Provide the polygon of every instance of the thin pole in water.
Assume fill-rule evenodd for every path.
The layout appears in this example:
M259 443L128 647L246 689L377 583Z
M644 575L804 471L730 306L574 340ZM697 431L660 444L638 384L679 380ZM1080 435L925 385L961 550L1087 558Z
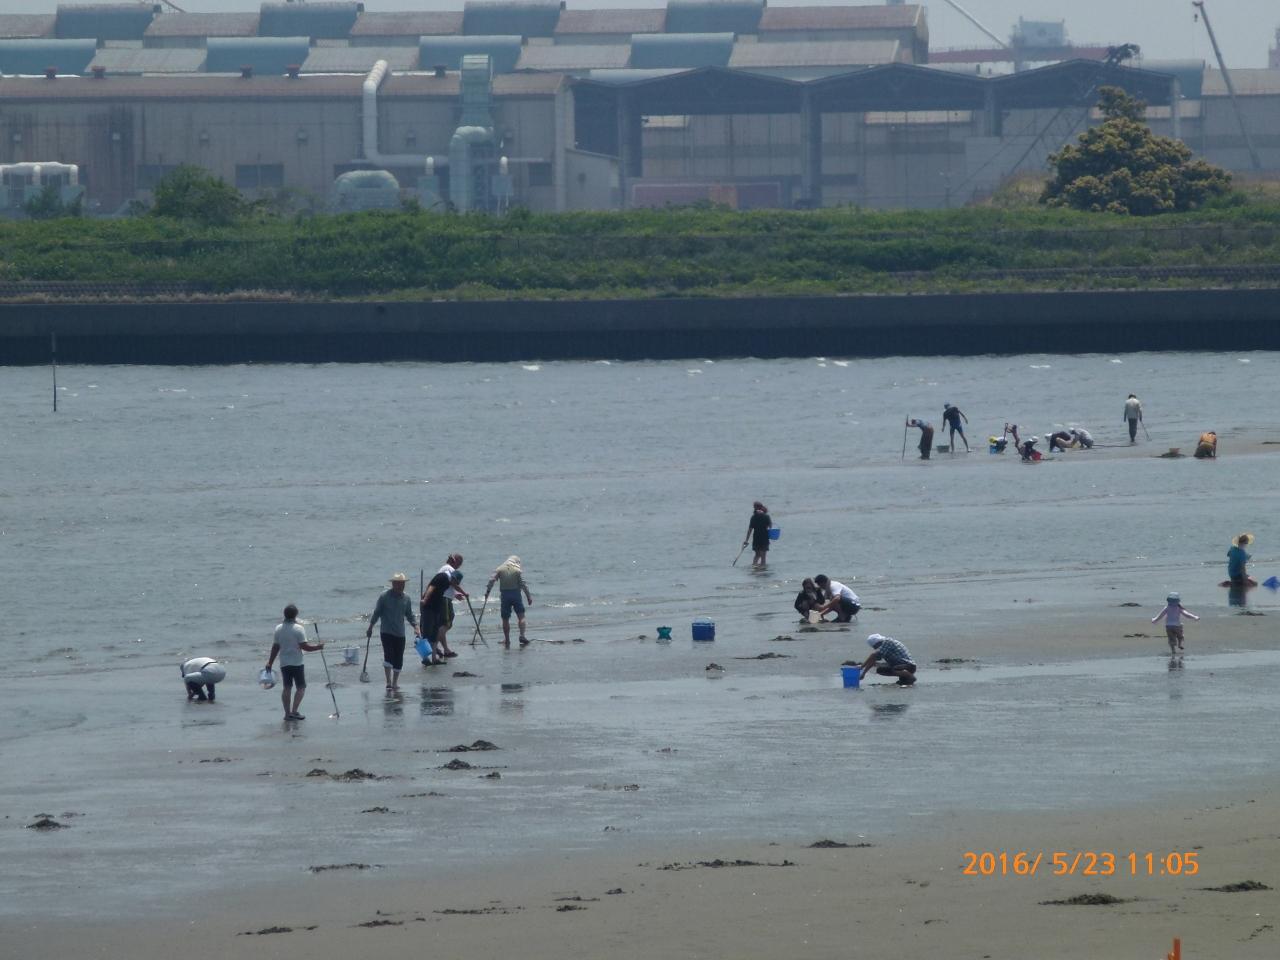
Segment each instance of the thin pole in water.
M57 413L57 349L56 332L51 332L51 360L53 387L53 412Z
M904 424L904 432L902 454L900 459L905 460L905 452L907 444L907 439L909 424L909 417L908 419L908 423Z

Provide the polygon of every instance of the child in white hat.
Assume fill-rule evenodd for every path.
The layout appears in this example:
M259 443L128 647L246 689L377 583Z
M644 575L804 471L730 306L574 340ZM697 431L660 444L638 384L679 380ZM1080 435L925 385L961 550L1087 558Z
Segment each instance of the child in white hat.
M1181 618L1185 616L1193 620L1199 620L1200 618L1182 606L1179 593L1173 591L1167 595L1167 605L1150 622L1155 623L1163 618L1165 622L1166 635L1171 655L1184 649L1183 642L1184 638Z

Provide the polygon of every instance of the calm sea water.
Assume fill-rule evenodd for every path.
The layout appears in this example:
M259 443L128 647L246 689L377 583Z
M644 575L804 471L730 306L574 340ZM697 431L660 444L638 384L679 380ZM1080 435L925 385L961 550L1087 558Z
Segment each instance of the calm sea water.
M4 457L0 458L0 738L7 754L0 799L14 815L0 835L12 909L37 903L66 877L44 864L51 840L17 826L35 812L75 812L80 870L112 863L135 883L171 890L214 881L185 872L150 826L193 821L216 826L227 868L258 877L254 848L279 822L249 818L246 809L320 802L331 822L299 847L300 865L339 858L411 863L402 845L431 813L402 795L434 788L485 806L486 815L436 836L437 855L459 862L552 846L600 844L605 825L640 835L723 832L759 836L855 831L868 805L891 800L925 817L952 808L1037 808L1121 799L1187 784L1188 771L1224 782L1274 769L1280 748L1228 736L1252 710L1275 708L1278 659L1244 653L1194 683L1125 648L1106 666L1035 667L1042 655L984 648L984 634L1008 629L1012 599L1033 600L1044 624L1140 602L1154 614L1170 588L1200 613L1228 615L1221 579L1230 535L1253 530L1256 574L1280 573L1276 459L1267 452L1280 392L1280 354L928 358L922 359L382 366L74 367L59 370L59 411L52 414L49 370L0 370ZM388 704L339 660L342 646L363 643L364 618L391 572L431 575L453 549L465 554L465 585L480 594L491 567L518 552L534 595L529 651L498 652L496 609L484 617L488 646L470 647L459 624L455 667L423 672L410 659L404 703ZM308 730L282 731L274 697L253 685L281 609L292 600L328 640L343 718L328 722L322 666L311 657ZM902 638L920 660L980 658L985 669L936 672L911 694L840 691L836 668L872 629ZM826 631L801 643L768 642L796 629L790 603L801 578L824 571L851 584L868 606L855 632ZM986 453L985 438L1011 420L1041 436L1060 423L1088 426L1101 446L1033 466ZM915 430L902 459L904 417L939 418L944 401L967 413L972 455L915 461ZM479 737L501 743L502 784L467 773L442 784L437 749ZM175 665L198 653L220 657L230 671L216 708L187 707ZM733 566L754 498L765 501L782 532L765 573ZM1211 427L1222 436L1219 462L1152 458ZM401 780L355 787L304 780L310 767L373 769ZM1129 451L1121 410L1128 391L1142 396L1152 441ZM874 761L879 743L911 743L922 777ZM352 838L357 812L376 798L403 815ZM1109 750L1117 723L1126 730L1129 778L1116 778ZM689 621L703 615L717 621L715 645L689 643ZM1165 748L1169 722L1195 716L1175 755ZM1276 611L1274 596L1259 588L1249 600L1256 612ZM654 644L657 625L673 626L676 643ZM707 679L709 660L727 667L722 680ZM771 650L787 660L737 661Z

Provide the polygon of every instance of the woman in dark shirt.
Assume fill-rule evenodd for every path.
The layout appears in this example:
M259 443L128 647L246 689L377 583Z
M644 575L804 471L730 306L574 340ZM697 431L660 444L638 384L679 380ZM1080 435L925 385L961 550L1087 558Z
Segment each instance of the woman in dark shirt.
M750 540L753 551L752 566L764 566L766 562L766 555L769 548L769 531L772 525L771 518L765 506L757 500L753 505L753 513L750 520L743 546Z

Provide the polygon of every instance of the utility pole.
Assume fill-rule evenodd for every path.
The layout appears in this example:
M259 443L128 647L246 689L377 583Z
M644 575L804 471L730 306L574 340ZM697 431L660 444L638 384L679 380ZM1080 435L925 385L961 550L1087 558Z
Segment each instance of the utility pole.
M1204 0L1192 0L1192 6L1197 9L1196 18L1203 21L1223 77L1240 130L1248 150L1254 170L1261 170L1261 163L1247 128L1244 117L1239 105L1231 78L1218 44L1206 10Z

